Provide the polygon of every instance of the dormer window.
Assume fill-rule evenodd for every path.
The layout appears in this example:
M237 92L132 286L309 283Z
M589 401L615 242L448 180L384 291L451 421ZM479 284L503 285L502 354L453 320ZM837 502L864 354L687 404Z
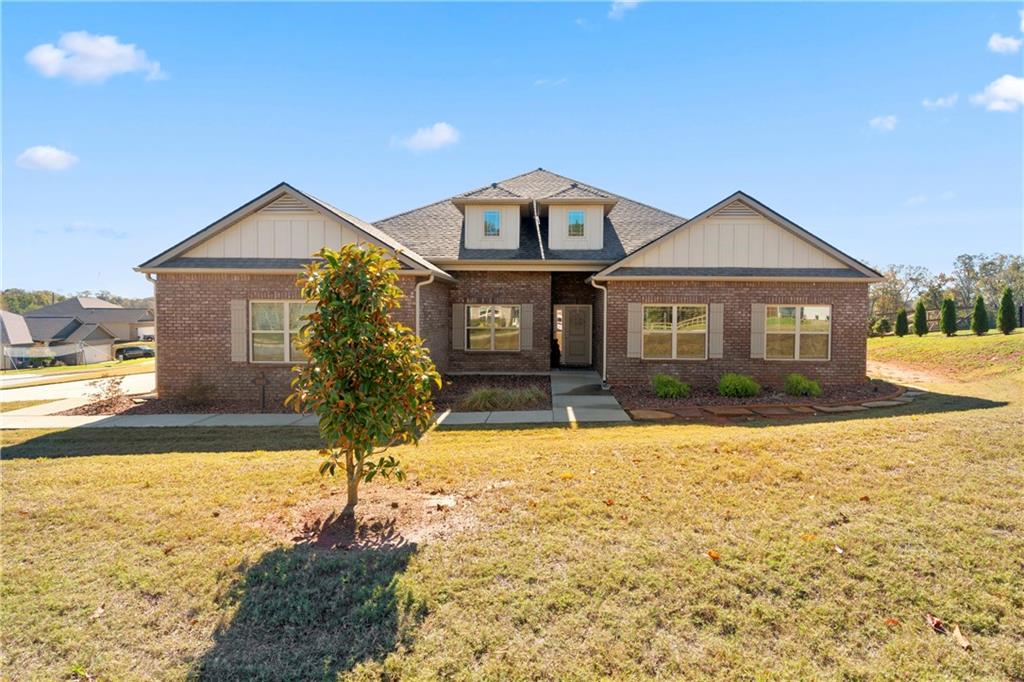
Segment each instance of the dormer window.
M585 237L585 211L581 210L568 210L568 237Z
M501 212L497 210L484 210L484 237L499 237L501 232Z

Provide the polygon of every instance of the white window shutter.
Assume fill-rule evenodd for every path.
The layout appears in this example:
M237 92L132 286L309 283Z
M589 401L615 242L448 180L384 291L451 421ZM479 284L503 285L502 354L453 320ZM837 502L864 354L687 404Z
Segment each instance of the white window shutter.
M765 355L765 304L755 303L751 305L750 346L750 357L763 359Z
M522 351L533 350L533 304L522 304L520 307L520 324L521 336L520 347Z
M627 348L626 355L630 358L640 358L642 355L642 342L643 308L641 303L629 303L627 310Z
M708 307L709 327L708 344L709 342L708 355L709 358L716 359L723 357L723 349L724 335L723 331L724 323L724 305L721 303L710 303Z
M452 305L452 348L455 350L465 350L466 333L465 305L457 303Z
M246 362L248 358L248 351L247 308L247 300L230 300L230 328L231 362Z

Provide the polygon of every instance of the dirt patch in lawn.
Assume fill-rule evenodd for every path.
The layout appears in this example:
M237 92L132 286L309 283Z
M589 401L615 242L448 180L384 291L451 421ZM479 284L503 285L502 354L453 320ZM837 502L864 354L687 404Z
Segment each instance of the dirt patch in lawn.
M510 391L534 389L538 392L538 399L527 405L520 405L515 409L531 409L536 410L551 409L551 382L548 376L472 375L474 376L444 376L442 389L434 398L435 409L439 412L449 409L460 410L467 409L460 404L476 390L493 388Z
M906 384L917 385L928 383L941 383L950 379L936 372L926 370L919 367L897 363L867 360L867 374Z
M499 481L478 490L465 491L425 488L415 482L403 485L375 485L361 486L354 520L341 517L346 498L345 490L339 488L322 497L268 516L257 523L258 527L282 542L327 549L366 549L399 548L406 545L438 540L474 528L477 523L475 508L488 493L507 486L509 482Z
M896 393L900 390L899 386L880 380L871 380L863 384L852 386L823 387L823 394L817 397L801 396L792 396L771 387L763 387L762 394L749 398L722 397L715 388L694 388L688 398L658 399L650 386L612 386L612 392L623 407L629 409L664 409L688 406L699 406L704 407L719 406L786 405L824 405L854 403L872 400L879 400Z

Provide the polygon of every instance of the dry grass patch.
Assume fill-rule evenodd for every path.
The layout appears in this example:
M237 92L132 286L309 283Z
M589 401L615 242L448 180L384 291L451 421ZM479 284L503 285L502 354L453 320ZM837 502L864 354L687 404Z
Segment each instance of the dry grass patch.
M410 473L409 483L368 485L367 517L379 520L393 515L387 503L418 491L465 500L472 522L449 532L402 543L376 540L389 529L371 526L352 550L331 550L285 537L306 519L324 519L341 487L316 475L315 434L299 429L178 429L98 430L59 434L8 433L3 472L3 676L22 679L65 678L74 665L102 679L203 679L558 678L761 678L1024 679L1024 523L1019 502L1024 483L1024 418L1019 381L1003 376L893 410L766 425L665 425L434 431L420 445L398 451ZM924 625L925 612L959 625L975 647L971 653Z

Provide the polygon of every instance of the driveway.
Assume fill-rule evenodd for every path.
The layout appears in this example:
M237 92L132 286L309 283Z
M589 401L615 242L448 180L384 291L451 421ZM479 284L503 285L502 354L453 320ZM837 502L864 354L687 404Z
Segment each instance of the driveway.
M104 380L87 380L20 388L12 388L0 390L0 402L9 402L35 400L54 400L68 398L78 398L87 397L97 389L91 383ZM125 375L121 386L129 395L149 393L155 391L155 372Z

